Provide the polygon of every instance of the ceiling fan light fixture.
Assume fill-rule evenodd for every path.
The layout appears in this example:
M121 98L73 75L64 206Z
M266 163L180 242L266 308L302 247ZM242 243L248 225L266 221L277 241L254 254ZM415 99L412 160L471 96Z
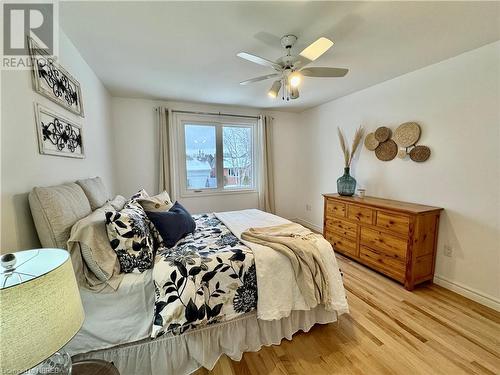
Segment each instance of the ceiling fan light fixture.
M291 87L294 88L298 87L302 81L302 74L298 71L296 71L289 75L289 82Z
M320 57L324 53L330 48L332 47L333 43L329 38L321 37L304 49L299 55L311 61L313 61Z
M280 80L276 80L278 81L275 81L268 92L268 96L272 98L276 98L278 95L282 85Z
M237 56L248 61L274 69L272 73L250 79L240 82L241 86L270 79L275 80L267 93L269 97L274 99L280 96L284 101L288 101L299 98L299 88L306 77L343 77L348 73L348 69L344 68L316 67L306 67L306 65L317 59L330 49L334 43L329 39L325 37L320 37L303 50L299 55L292 54L291 50L298 38L293 35L285 35L281 40L281 44L286 50L286 54L274 61L246 52L239 52Z

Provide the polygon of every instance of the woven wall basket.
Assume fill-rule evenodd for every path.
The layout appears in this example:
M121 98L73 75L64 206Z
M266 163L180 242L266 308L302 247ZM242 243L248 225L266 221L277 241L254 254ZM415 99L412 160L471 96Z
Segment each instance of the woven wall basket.
M397 157L400 159L405 159L408 155L408 154L405 148L403 148L398 151Z
M431 152L429 148L430 147L419 145L418 145L411 150L409 154L411 159L412 160L416 162L423 162L427 160L430 156Z
M375 134L374 133L370 133L365 137L364 144L365 146L368 150L373 151L376 149L379 144L379 141L375 138Z
M375 136L376 140L380 142L384 142L388 140L391 136L392 132L391 129L390 129L386 127L378 127L375 132Z
M396 143L392 140L388 140L379 144L379 146L375 149L375 153L377 158L382 161L388 161L393 160L396 156L398 152L398 147Z
M416 144L420 137L421 131L420 127L417 123L413 122L402 123L395 131L394 134L393 139L399 147L409 147Z

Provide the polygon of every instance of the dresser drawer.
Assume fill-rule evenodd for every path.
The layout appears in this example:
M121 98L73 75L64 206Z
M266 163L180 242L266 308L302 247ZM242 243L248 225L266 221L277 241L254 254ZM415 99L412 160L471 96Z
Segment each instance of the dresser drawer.
M325 223L327 229L336 233L342 236L348 237L353 240L356 240L357 236L357 225L353 223L349 222L345 220L334 218L326 218Z
M405 263L406 258L407 242L404 240L392 235L365 227L361 227L361 233L360 240L361 244L366 246L372 249L379 250L391 257L396 258Z
M328 199L326 203L326 215L329 216L345 217L345 207L346 205L344 203L333 200Z
M368 224L372 224L373 220L373 210L369 208L358 206L352 205L348 205L347 210L347 217L352 220L359 221L357 222Z
M405 263L398 259L388 255L378 250L372 249L365 246L360 246L360 259L370 265L375 269L392 277L399 281L403 282L405 278Z
M338 251L345 254L353 256L357 256L357 251L356 241L340 236L334 232L327 230L325 236L327 240L331 243L335 251Z
M391 213L381 211L377 211L376 220L376 225L380 227L399 233L403 235L407 235L409 230L409 216L396 215Z

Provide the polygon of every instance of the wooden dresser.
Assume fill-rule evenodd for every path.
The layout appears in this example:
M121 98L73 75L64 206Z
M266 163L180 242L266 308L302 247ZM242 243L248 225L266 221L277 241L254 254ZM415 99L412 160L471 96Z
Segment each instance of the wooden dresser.
M433 279L435 263L439 218L442 208L421 205L372 197L344 197L337 194L324 194L324 236L333 246L335 251L355 260L404 284L406 289L411 290L419 283Z

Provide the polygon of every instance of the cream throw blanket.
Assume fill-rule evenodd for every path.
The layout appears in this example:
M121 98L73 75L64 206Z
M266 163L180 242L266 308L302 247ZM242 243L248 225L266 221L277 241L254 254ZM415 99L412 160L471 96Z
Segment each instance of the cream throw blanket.
M105 211L114 209L108 202L100 208L99 208L73 225L71 232L70 238L67 243L67 248L70 253L79 285L96 292L107 293L115 291L119 286L123 278L124 274L120 273L120 265L116 254L110 245L106 230L105 217ZM99 279L96 274L104 275Z
M262 320L273 320L288 317L293 310L310 310L295 274L292 264L287 256L267 246L248 241L241 240L253 250L256 268L258 290L257 317ZM349 311L344 288L337 261L330 243L318 235L317 243L318 247L317 251L326 270L324 274L328 281L331 299L329 304L336 313L340 315ZM241 239L241 234L250 228L265 227L287 224L292 222L281 217L255 209L215 213L218 219L222 221L237 238Z
M275 226L256 228L251 228L240 234L243 240L248 241L269 247L285 255L289 260L292 266L298 285L308 307L313 308L319 304L323 304L327 310L332 310L330 287L329 282L326 276L328 272L321 256L318 241L323 239L321 235L313 233L308 229L297 223L291 223Z

